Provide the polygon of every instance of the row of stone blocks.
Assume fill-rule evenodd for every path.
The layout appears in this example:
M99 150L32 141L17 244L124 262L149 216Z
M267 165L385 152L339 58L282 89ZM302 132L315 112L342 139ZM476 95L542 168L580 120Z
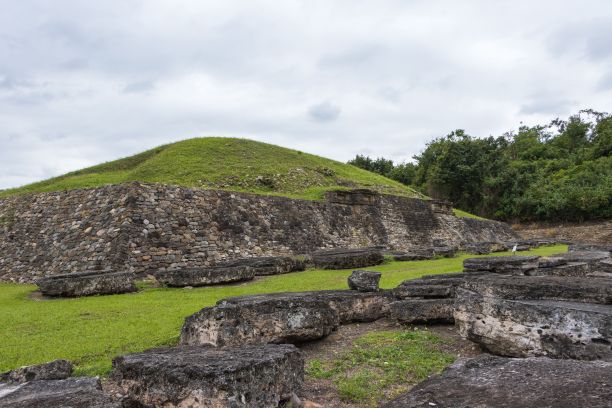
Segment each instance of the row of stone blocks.
M360 249L335 249L318 251L304 258L285 256L246 258L222 263L209 267L172 269L156 271L155 276L160 283L173 287L200 286L251 280L256 276L272 275L305 270L307 263L321 269L343 269L360 268L380 264L384 259L382 248L362 248ZM137 290L134 284L135 275L128 272L93 271L89 272L54 275L40 279L37 283L42 293L47 296L73 297L80 296L113 294L133 292ZM457 248L449 246L441 241L436 241L432 247L416 248L409 252L395 252L391 254L395 260L411 260L430 259L436 256L451 257L455 256ZM475 247L474 253L488 253L500 250L505 250L512 244L491 242L479 242L466 245L464 251ZM536 246L535 241L525 245Z
M341 324L357 321L369 321L389 316L406 323L419 322L456 321L463 335L497 354L517 357L542 356L600 361L558 361L537 357L528 361L496 357L462 362L390 403L390 407L451 406L534 406L533 399L536 393L545 401L555 401L547 406L574 406L607 407L610 400L609 384L612 380L611 321L612 287L606 257L573 253L565 256L567 263L540 259L527 257L498 258L484 261L466 260L467 274L437 275L406 282L393 290L376 291L379 273L357 272L348 281L358 291L331 291L262 295L226 299L214 307L203 309L186 320L181 335L181 345L177 348L152 351L115 359L112 378L121 386L127 400L146 406L276 406L289 390L298 391L304 365L296 348L275 343L297 343L324 337ZM565 376L556 379L549 390L543 392L523 377L541 378L547 370ZM280 357L266 370L247 356L282 356L295 355L293 364ZM562 276L569 271L561 267L578 260L588 265L583 275ZM268 381L249 381L251 371ZM477 376L489 378L484 386ZM549 270L529 277L534 270ZM507 371L520 367L520 372Z
M160 283L173 287L193 287L251 280L256 276L263 276L280 274L305 270L307 263L322 269L344 269L357 268L381 264L385 258L379 248L363 248L361 249L339 249L318 251L307 257L298 257L284 256L245 258L221 263L210 267L173 269L162 270L155 272L155 277ZM45 296L68 297L129 293L137 290L134 281L135 277L133 273L127 272L89 271L90 272L74 273L48 276L37 281L40 290Z

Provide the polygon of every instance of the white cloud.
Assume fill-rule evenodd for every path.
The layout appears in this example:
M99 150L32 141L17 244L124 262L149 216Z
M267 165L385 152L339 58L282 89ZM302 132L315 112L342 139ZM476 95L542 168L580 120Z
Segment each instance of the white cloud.
M561 8L555 1L417 1L384 0L372 2L350 0L266 1L139 0L94 2L23 0L3 2L0 17L0 188L14 186L127 155L161 144L194 136L215 135L247 137L300 149L344 161L362 152L403 161L420 151L428 140L460 127L477 137L503 133L520 125L540 123L588 107L610 110L612 58L611 42L612 4L606 0L566 1Z

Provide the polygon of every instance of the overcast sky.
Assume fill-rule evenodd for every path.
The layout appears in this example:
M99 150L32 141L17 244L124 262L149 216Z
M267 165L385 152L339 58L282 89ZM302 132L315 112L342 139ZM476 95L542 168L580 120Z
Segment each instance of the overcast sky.
M427 141L461 127L474 136L497 135L525 124L544 123L558 116L564 117L582 108L612 111L612 1L514 0L510 1L308 0L301 1L101 0L0 0L0 188L16 186L131 154L171 141L210 135L245 137L290 147L344 161L359 153L405 161L422 149Z

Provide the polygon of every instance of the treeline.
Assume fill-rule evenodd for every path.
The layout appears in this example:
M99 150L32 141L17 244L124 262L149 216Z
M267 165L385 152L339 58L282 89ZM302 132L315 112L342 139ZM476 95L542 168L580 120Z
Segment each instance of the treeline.
M383 175L411 186L432 197L452 201L456 207L485 217L510 221L575 221L612 218L612 115L584 109L566 120L555 119L550 124L532 127L522 126L515 132L510 132L497 137L477 138L458 130L428 143L424 151L413 157L414 163L396 164L384 158L373 159L359 155L348 163Z

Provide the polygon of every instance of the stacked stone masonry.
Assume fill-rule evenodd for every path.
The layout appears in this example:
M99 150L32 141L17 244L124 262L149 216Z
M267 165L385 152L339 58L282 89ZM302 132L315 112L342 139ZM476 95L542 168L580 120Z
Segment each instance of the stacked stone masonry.
M132 271L141 276L167 269L210 267L220 262L252 257L306 254L322 249L382 246L393 251L409 251L415 248L433 246L434 239L456 246L479 241L499 241L516 239L514 233L506 224L452 216L434 212L425 200L383 195L371 200L369 205L343 203L327 201L312 201L221 191L192 189L151 184L128 183L100 188L36 194L0 199L0 280L8 281L31 282L43 276L82 271Z

